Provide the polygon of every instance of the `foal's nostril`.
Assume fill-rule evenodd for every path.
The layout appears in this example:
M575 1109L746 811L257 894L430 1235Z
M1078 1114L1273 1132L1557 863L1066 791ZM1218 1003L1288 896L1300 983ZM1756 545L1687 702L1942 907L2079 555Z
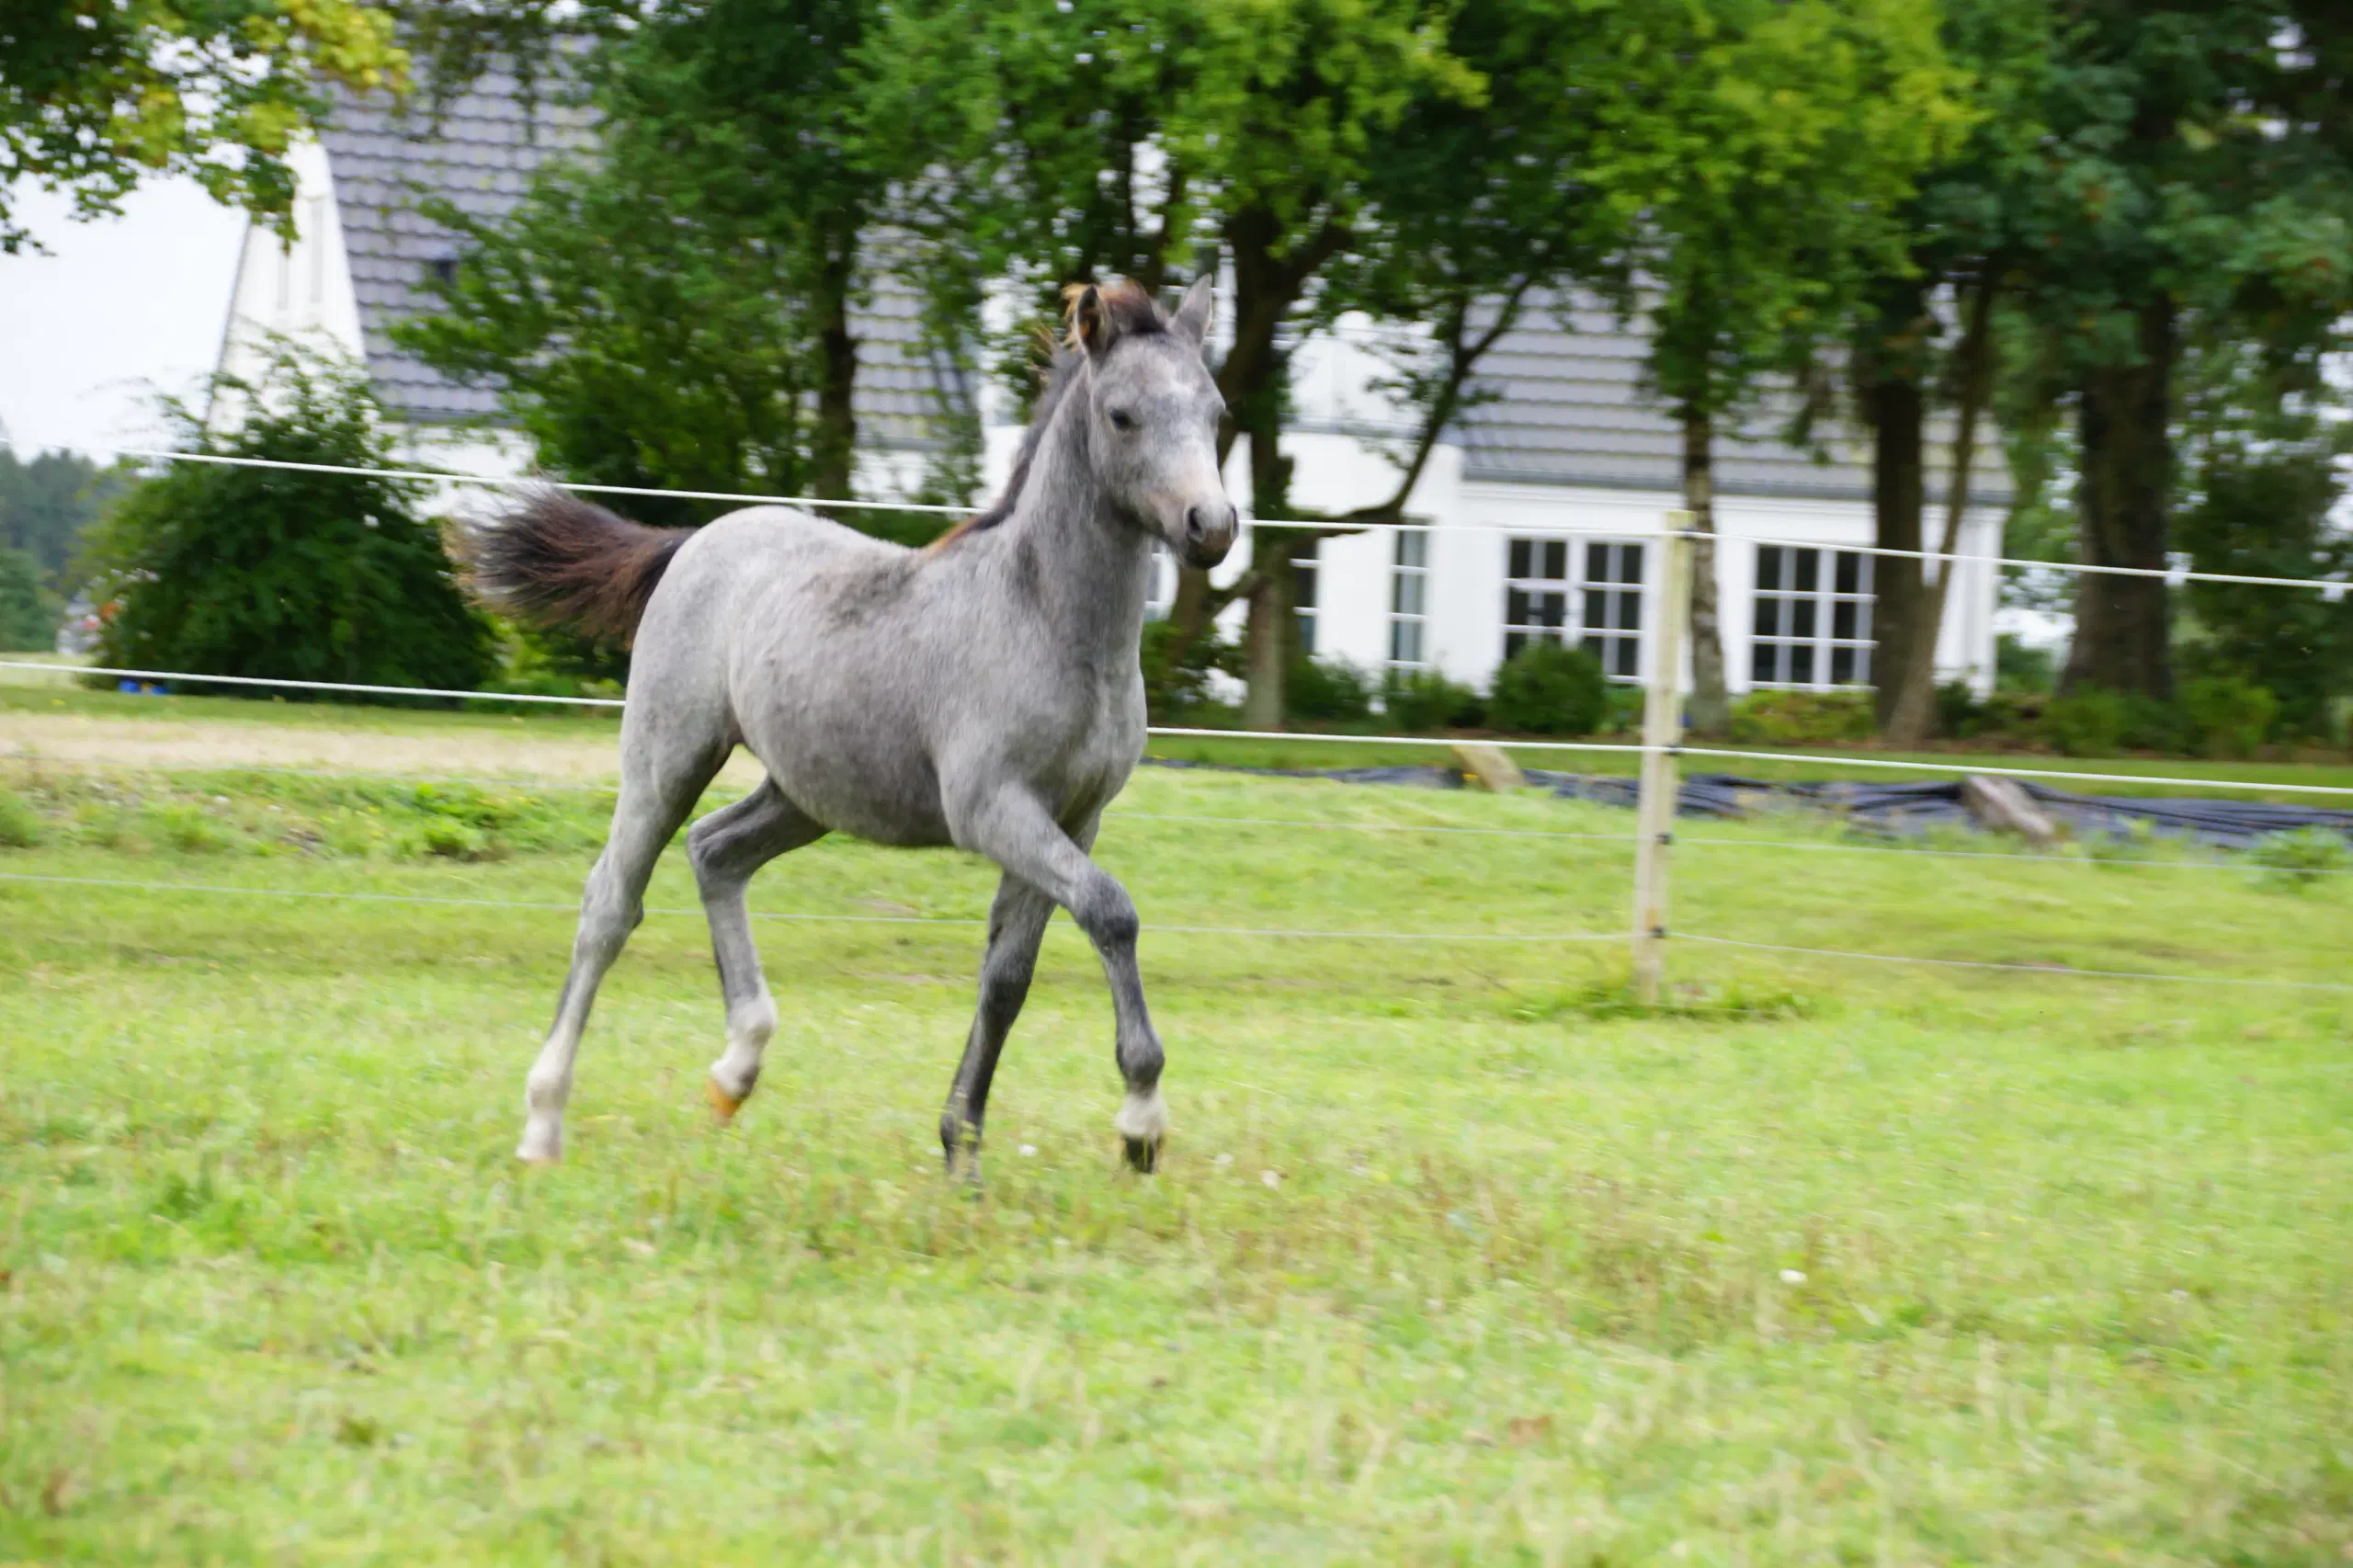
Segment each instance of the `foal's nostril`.
M1206 529L1202 508L1197 505L1188 507L1186 515L1186 533L1188 541L1199 542L1204 536Z

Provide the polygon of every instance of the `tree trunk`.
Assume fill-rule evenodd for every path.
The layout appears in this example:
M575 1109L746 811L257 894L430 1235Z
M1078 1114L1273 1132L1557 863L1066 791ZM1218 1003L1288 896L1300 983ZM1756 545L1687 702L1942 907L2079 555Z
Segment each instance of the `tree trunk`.
M1254 207L1233 214L1225 229L1235 274L1235 338L1218 377L1231 414L1219 448L1221 460L1236 437L1248 436L1252 515L1260 518L1281 518L1290 515L1289 483L1292 465L1279 450L1288 363L1276 338L1279 325L1296 299L1302 275L1297 258L1279 257L1275 252L1283 230L1273 213ZM1248 602L1245 650L1245 722L1255 728L1278 729L1284 725L1296 591L1289 558L1294 541L1290 536L1252 528L1251 571L1256 582Z
M2091 369L2081 382L2078 509L2084 562L2162 570L2167 565L2167 500L2173 462L2168 425L2170 380L2177 350L2174 306L2160 293L2137 311L2138 355L2134 362ZM2169 596L2163 579L2085 574L2078 576L2075 633L2063 684L2069 691L2093 687L2165 698L2171 696Z
M1690 729L1699 736L1719 738L1729 732L1729 708L1715 568L1712 477L1712 421L1711 415L1687 404L1683 412L1685 506L1692 515L1699 536L1695 541L1691 593L1690 618L1694 688L1688 709Z
M1991 262L1972 295L1960 348L1958 420L1947 483L1946 510L1939 552L1949 558L1957 551L1970 496L1979 420L1990 399L1993 377L1992 313L1995 287ZM1916 746L1929 736L1935 718L1935 653L1957 562L1948 558L1938 564L1933 586L1926 593L1902 657L1902 680L1885 724L1888 736L1898 744ZM1875 659L1883 657L1890 647L1889 633L1881 627ZM1891 685L1881 676L1881 692ZM1883 557L1878 564L1882 568L1891 563Z
M1874 542L1881 548L1918 551L1922 547L1924 502L1925 344L1934 326L1918 283L1906 280L1884 300L1858 358L1858 398L1872 428ZM1922 609L1923 563L1905 557L1879 557L1874 562L1873 624L1878 642L1873 657L1876 715L1882 726L1890 721L1903 686L1913 643L1913 627Z
M849 310L854 279L855 245L838 245L832 250L821 273L820 329L821 377L811 452L811 487L816 495L831 498L850 499L857 434L854 398L857 367L856 342L850 331Z
M1245 727L1256 730L1285 729L1288 672L1295 653L1296 582L1290 558L1290 536L1257 534L1256 547L1268 552L1263 561L1254 554L1252 570L1259 582L1248 599L1245 642L1247 687L1244 710Z

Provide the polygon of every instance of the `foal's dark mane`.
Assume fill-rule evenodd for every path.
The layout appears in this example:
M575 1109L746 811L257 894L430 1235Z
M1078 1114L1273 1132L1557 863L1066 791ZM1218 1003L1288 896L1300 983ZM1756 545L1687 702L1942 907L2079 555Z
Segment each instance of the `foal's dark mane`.
M1060 404L1076 380L1086 357L1079 345L1075 317L1078 304L1088 284L1070 284L1063 289L1065 330L1063 340L1052 345L1051 362L1004 491L988 507L960 523L926 548L935 552L968 535L993 528L1010 518L1028 479L1034 455ZM1124 280L1098 288L1103 306L1120 335L1165 335L1168 320L1148 291L1132 282Z

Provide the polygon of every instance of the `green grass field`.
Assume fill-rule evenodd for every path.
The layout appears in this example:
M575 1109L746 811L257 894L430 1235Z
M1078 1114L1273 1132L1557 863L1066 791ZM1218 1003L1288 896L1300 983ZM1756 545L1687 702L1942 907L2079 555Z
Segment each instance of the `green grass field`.
M755 892L762 924L784 1022L759 1094L727 1132L705 1125L699 1080L722 1040L707 943L679 856L665 860L647 925L608 981L584 1056L563 1167L515 1167L522 1076L551 1004L605 799L597 790L415 784L221 767L127 770L0 761L0 1562L2111 1562L2344 1563L2353 1533L2353 994L1896 966L1678 943L1668 1009L1628 1007L1618 941L1334 940L1178 932L1178 926L1565 937L1624 926L1631 813L1556 801L1146 769L1114 810L1099 854L1137 892L1176 1131L1161 1176L1118 1170L1108 1001L1090 953L1059 919L999 1080L980 1200L939 1181L933 1123L971 1012L986 868L829 841L772 866ZM1975 859L1860 848L1820 824L1784 821L1678 835L1676 926L1729 938L1915 956L2335 984L2353 982L2353 876L2294 885L2215 860ZM594 720L360 715L401 745L608 739ZM171 700L190 722L334 727L347 711ZM259 897L196 887L483 903Z

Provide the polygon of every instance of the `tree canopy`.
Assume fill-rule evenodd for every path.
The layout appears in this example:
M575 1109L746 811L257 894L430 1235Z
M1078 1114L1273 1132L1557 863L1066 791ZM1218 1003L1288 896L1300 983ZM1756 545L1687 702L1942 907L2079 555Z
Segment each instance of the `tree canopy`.
M68 193L84 218L113 211L141 180L164 173L191 176L215 198L290 227L294 179L287 156L295 138L325 114L332 82L361 88L406 85L407 63L389 10L353 0L127 0L115 4L19 4L0 11L0 251L14 253L34 239L13 216L11 191L31 186Z

